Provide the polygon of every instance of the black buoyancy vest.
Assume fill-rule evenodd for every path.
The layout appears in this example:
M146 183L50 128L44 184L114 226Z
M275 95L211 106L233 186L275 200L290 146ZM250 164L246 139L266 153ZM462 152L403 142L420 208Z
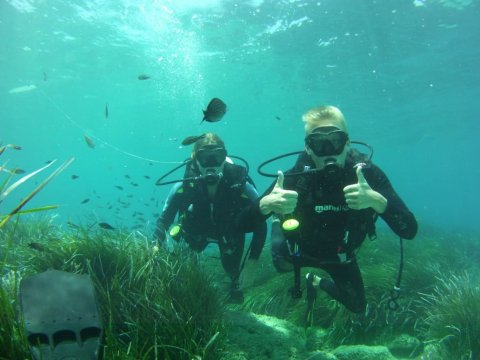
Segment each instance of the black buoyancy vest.
M242 201L242 196L245 186L247 177L246 170L243 166L227 163L225 163L222 177L219 181L217 191L212 203L209 199L207 187L203 180L198 180L184 183L184 197L185 201L182 207L183 220L182 223L186 231L195 234L213 237L219 237L234 231L233 223L236 216L241 209Z
M301 250L327 255L340 252L353 253L362 243L367 235L373 239L375 235L375 223L377 216L373 209L355 210L349 209L344 199L343 191L344 187L357 181L354 165L361 162L368 164L365 155L355 150L351 150L348 155L344 169L335 180L327 180L322 172L318 172L286 178L286 188L297 191L299 196L297 209L293 215L300 223L300 227L294 234L286 233L286 237L291 241L296 242ZM314 166L312 160L306 153L302 153L297 160L293 172L301 172Z

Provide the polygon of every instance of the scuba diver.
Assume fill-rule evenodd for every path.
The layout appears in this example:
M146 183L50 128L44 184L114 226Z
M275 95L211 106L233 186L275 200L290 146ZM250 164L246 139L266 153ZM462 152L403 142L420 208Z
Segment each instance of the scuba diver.
M157 185L174 184L167 198L162 212L157 221L155 237L158 244L165 244L167 232L178 213L178 224L172 227L169 233L174 240L184 239L190 248L197 252L203 251L209 243L218 243L222 265L231 280L230 293L230 302L243 303L243 292L240 288L240 273L242 273L242 286L250 284L253 280L257 262L263 248L266 236L266 221L256 221L254 225L240 226L237 220L240 213L258 198L258 194L248 175L247 168L231 163L224 143L220 137L212 132L206 134L186 138L183 143L187 145L194 143L191 158L184 163L186 167L184 179L175 181L161 182L163 178L182 166L183 164L166 174L157 181ZM251 244L242 263L242 258L244 251L245 236L246 232L253 232Z
M260 170L266 164L283 157L299 154L295 165L284 174L279 170L277 180L244 215L250 220L255 217L260 222L274 214L271 236L273 263L278 272L295 271L295 283L291 290L292 296L297 298L301 296L300 281L300 267L311 267L323 269L330 278L308 273L306 277L307 300L311 302L316 296L316 289L320 289L355 313L364 313L366 309L366 300L362 276L355 257L355 252L366 237L375 238L375 221L379 215L401 239L413 239L417 231L417 223L415 218L395 191L387 177L380 168L371 163L369 157L352 147L344 117L341 111L333 106L320 106L307 111L302 118L305 125L305 150L276 157L259 166L259 174L274 177L278 174L265 174ZM398 287L401 272L399 270Z

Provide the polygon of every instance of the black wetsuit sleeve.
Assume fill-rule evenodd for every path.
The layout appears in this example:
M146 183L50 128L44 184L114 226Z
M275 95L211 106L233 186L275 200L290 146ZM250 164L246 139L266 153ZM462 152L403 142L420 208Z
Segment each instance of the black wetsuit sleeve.
M417 233L418 225L413 213L409 210L405 204L395 191L389 180L383 171L373 164L371 168L364 172L365 177L371 188L384 196L387 200L387 206L385 212L379 215L397 235L405 239L413 239Z
M241 212L237 219L237 225L239 229L244 232L251 232L255 231L255 228L266 221L272 214L264 215L260 212L260 207L259 203L261 198L269 194L273 188L276 182L276 181L267 189L262 196L258 197L245 208Z
M181 183L176 183L171 189L165 201L165 204L161 214L157 220L156 229L154 234L154 238L159 242L164 242L166 238L166 232L173 222L176 216L180 209L182 202L182 194L179 190L183 184Z
M267 232L267 226L264 218L262 221L256 221L251 223L252 232L253 232L251 243L251 248L250 252L249 259L256 260L260 257L263 248L265 243ZM247 207L249 207L256 202L258 198L258 194L255 188L250 183L246 183L244 192L247 196L250 203Z

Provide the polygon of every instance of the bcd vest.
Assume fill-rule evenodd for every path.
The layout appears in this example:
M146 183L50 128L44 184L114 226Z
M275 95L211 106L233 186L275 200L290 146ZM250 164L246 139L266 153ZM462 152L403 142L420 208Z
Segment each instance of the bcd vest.
M245 187L247 176L245 168L236 164L225 163L222 177L219 181L217 191L213 200L209 200L207 186L204 180L188 181L183 184L183 188L185 201L180 212L182 220L182 225L186 232L197 235L207 236L218 239L233 232L234 228L233 223L236 216L241 209L241 205L243 193ZM188 170L194 172L194 169Z
M340 253L346 253L349 257L361 245L367 235L371 238L375 238L375 223L377 215L373 209L353 210L348 208L344 198L343 187L357 182L357 178L354 165L360 162L368 163L364 155L352 149L348 154L345 166L334 179L329 178L320 172L308 173L299 176L287 177L285 182L286 188L295 190L298 194L298 204L293 217L299 221L299 228L293 232L284 232L289 242L297 245L300 252L322 259L329 259ZM300 155L294 168L293 172L301 172L308 168L315 168L310 157L305 153Z

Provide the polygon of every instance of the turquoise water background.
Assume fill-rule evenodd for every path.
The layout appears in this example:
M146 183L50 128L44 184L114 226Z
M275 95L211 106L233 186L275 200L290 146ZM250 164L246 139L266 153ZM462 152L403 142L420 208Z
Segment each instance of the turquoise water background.
M475 0L421 0L229 1L225 0L157 1L112 0L68 1L0 0L0 143L22 145L22 151L7 150L0 158L0 164L30 172L57 158L57 162L13 192L1 206L0 213L5 213L66 159L75 157L73 164L51 183L26 207L60 204L52 213L60 223L104 221L116 226L136 227L150 233L170 186L155 187L155 180L189 155L191 149L180 145L182 138L213 130L225 140L229 153L247 158L260 193L272 182L256 174L256 168L264 159L303 148L302 112L321 104L339 105L347 119L352 139L365 141L375 148L374 162L386 172L399 194L418 218L421 229L479 232L478 212L480 175L478 102L480 98L480 3ZM200 123L203 110L212 97L220 97L228 104L228 111L221 123ZM86 145L84 134L96 143L94 150ZM293 158L277 165L286 170ZM137 80L140 73L152 76L147 80ZM169 179L180 178L181 171ZM109 117L104 115L108 103Z

